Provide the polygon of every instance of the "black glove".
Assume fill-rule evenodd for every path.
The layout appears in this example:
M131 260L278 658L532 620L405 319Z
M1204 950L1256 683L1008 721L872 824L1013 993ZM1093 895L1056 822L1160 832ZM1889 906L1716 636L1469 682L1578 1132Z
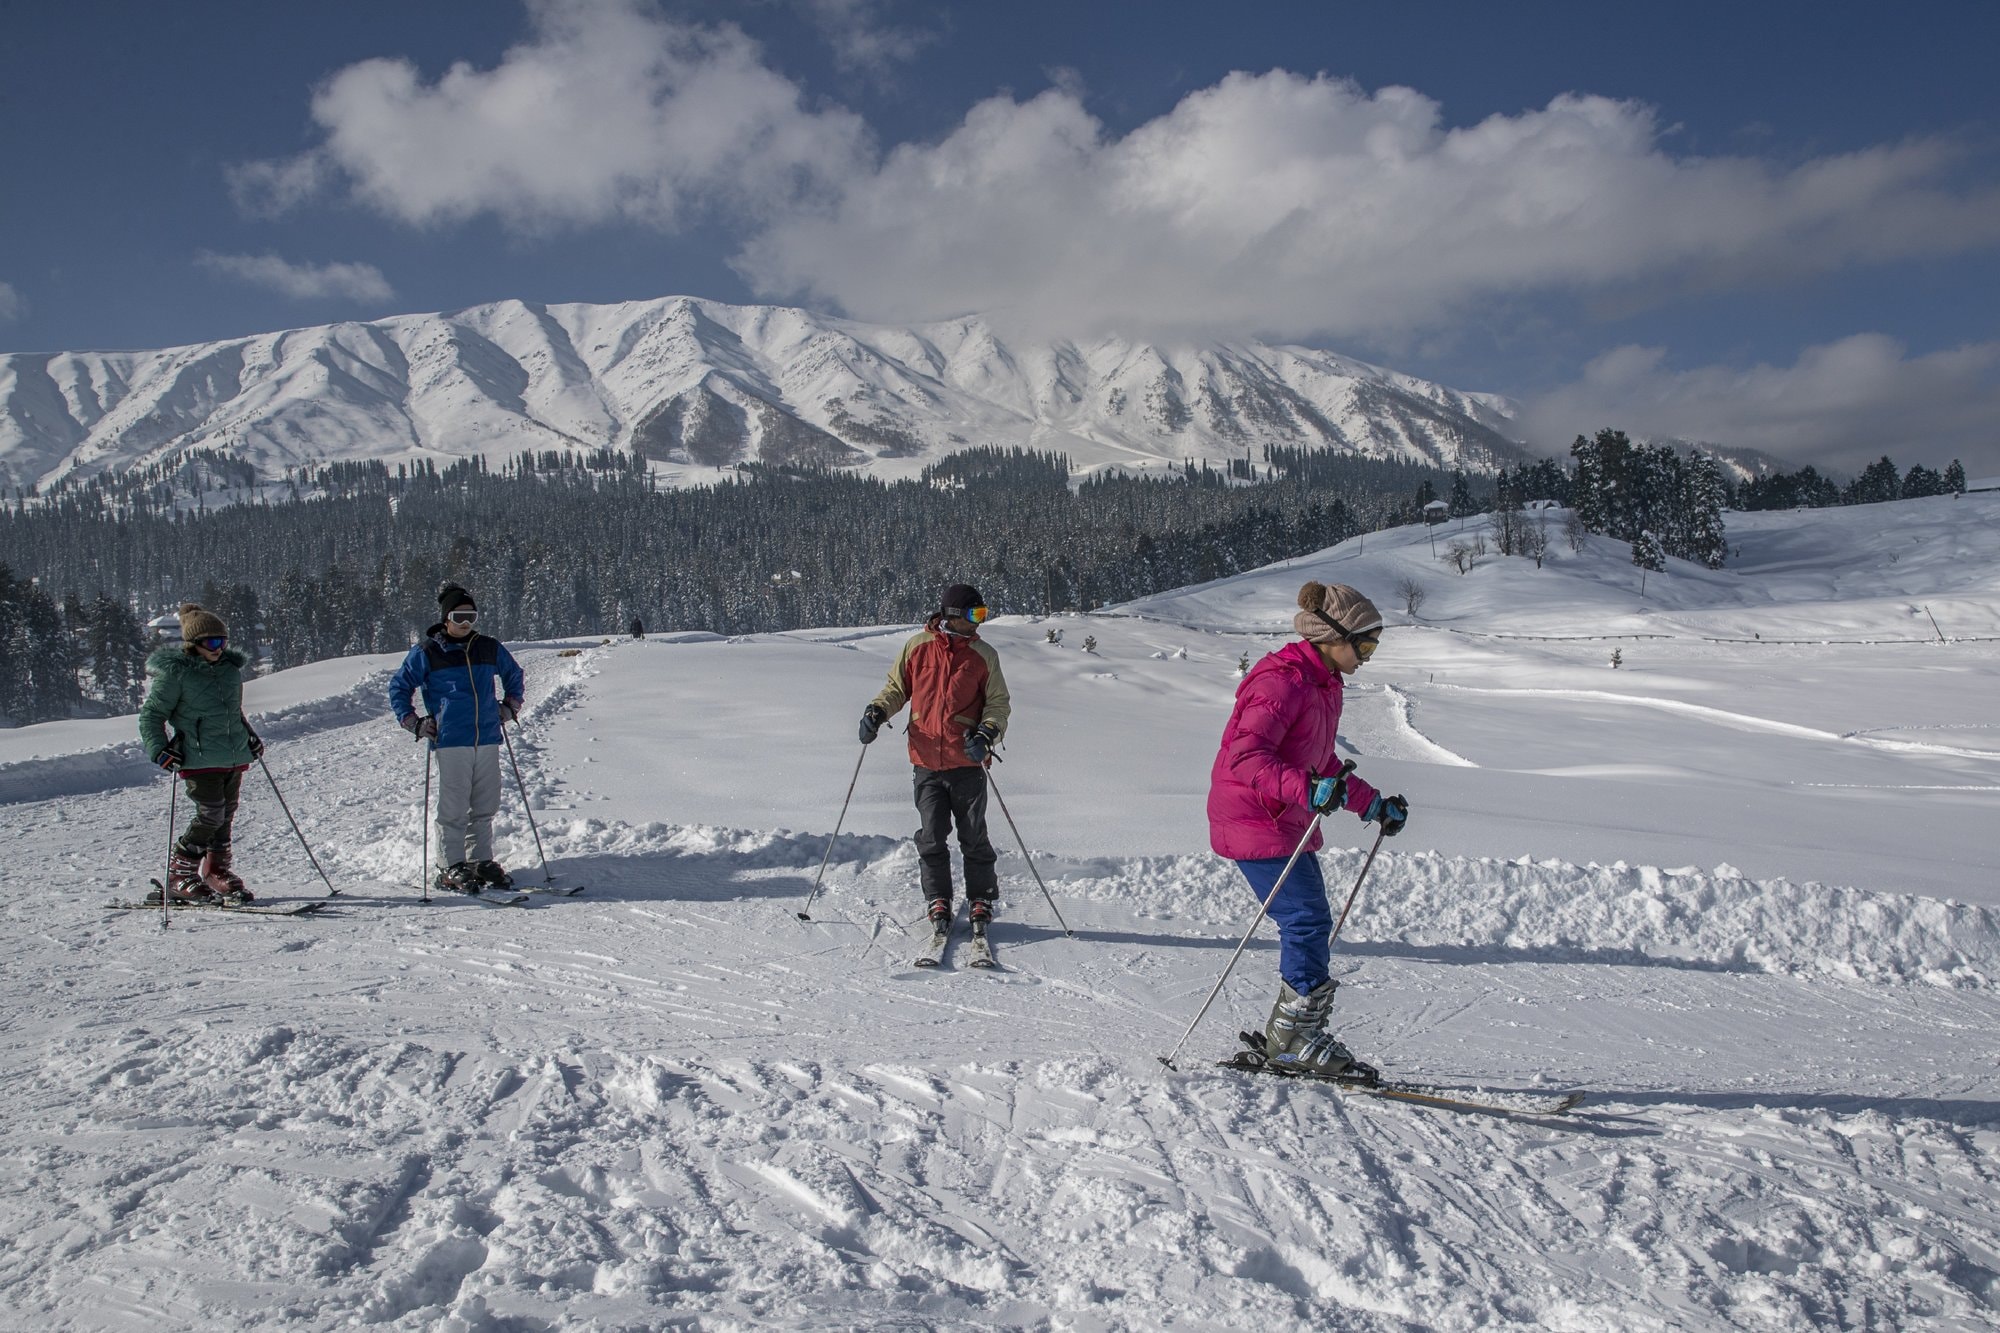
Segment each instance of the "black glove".
M964 745L967 754L974 764L984 764L990 754L998 736L988 724L983 723L966 734Z
M184 762L184 757L178 747L178 741L167 743L154 761L160 768L169 773L177 773Z
M1408 803L1402 795L1384 797L1378 794L1371 802L1363 817L1365 821L1375 821L1380 823L1384 836L1395 836L1405 825L1408 815Z
M1344 772L1332 776L1309 774L1308 781L1309 807L1322 816L1344 807L1347 795Z
M248 747L253 759L261 759L265 751L265 746L260 737L253 730L248 732Z
M413 712L400 720L400 725L412 735L413 739L420 741L427 738L434 739L439 734L435 717L420 715Z
M871 704L865 708L860 721L859 738L862 744L871 744L876 738L883 723L887 720L888 714L877 705Z
M513 699L503 699L500 705L500 715L504 722L512 723L518 721L520 711L524 701Z

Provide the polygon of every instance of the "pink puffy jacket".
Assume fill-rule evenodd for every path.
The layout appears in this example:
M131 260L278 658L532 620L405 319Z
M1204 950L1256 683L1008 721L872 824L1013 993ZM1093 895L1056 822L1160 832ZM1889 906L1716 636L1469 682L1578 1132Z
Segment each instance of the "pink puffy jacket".
M1334 774L1340 765L1335 744L1343 694L1341 677L1329 669L1311 643L1296 641L1260 660L1243 679L1212 770L1207 806L1213 851L1233 861L1290 857L1313 816L1307 799L1309 774ZM1352 773L1347 778L1346 809L1361 814L1378 792ZM1307 850L1319 850L1322 837L1315 831Z

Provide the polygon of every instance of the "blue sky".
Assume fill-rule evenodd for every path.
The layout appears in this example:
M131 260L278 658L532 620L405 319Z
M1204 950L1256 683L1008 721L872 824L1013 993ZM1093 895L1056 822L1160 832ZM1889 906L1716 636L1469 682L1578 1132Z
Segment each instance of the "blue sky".
M151 347L497 300L612 301L675 294L792 303L893 323L982 310L1029 333L1264 337L1325 345L1457 386L1513 395L1546 444L1607 423L1845 464L1887 450L1905 462L2000 456L2000 97L1990 65L2000 42L2000 4L1717 4L936 4L869 1L235 4L0 3L0 351Z

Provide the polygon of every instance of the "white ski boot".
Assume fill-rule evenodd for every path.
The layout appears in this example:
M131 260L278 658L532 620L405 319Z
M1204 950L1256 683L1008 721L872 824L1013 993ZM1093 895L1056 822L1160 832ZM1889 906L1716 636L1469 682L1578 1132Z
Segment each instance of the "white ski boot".
M1356 1061L1349 1049L1324 1031L1338 983L1328 980L1303 997L1282 981L1280 994L1274 1005L1265 1030L1265 1050L1267 1062L1273 1069L1323 1077L1366 1077L1374 1072Z

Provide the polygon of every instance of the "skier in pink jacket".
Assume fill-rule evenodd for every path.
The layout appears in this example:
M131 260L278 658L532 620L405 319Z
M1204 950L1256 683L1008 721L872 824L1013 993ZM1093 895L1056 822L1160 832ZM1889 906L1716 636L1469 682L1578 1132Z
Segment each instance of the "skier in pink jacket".
M1403 796L1384 796L1356 775L1341 776L1336 744L1344 677L1358 671L1378 644L1383 621L1374 604L1352 587L1312 582L1301 587L1293 626L1302 639L1264 657L1243 679L1213 767L1207 807L1213 851L1236 862L1261 903L1316 817L1345 807L1393 836L1402 829L1409 811ZM1339 1074L1357 1063L1349 1050L1325 1031L1336 984L1328 975L1333 916L1315 852L1323 844L1316 828L1269 912L1279 926L1281 989L1265 1028L1266 1058L1273 1064L1313 1074Z

